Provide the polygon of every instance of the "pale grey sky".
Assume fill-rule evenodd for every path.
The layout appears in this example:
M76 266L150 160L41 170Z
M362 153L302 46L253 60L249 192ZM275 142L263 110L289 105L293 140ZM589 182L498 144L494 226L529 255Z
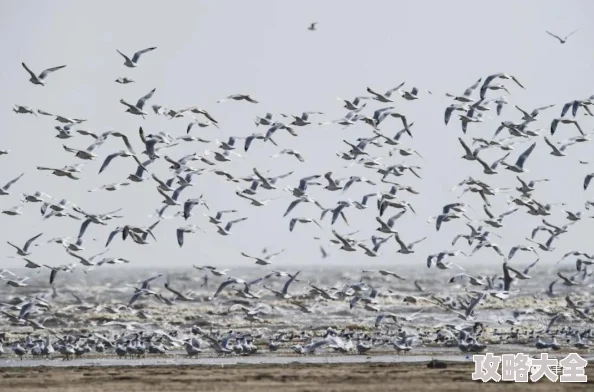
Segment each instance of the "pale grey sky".
M272 264L277 268L324 264L388 264L397 270L402 263L423 263L426 255L449 248L453 235L467 230L462 222L449 223L438 233L425 219L438 214L443 204L456 201L457 194L448 190L470 174L499 187L518 185L512 172L486 177L478 164L459 159L463 152L456 139L462 134L456 117L445 127L442 112L450 102L444 92L459 94L480 77L503 71L516 76L527 90L505 80L511 95L501 117L470 125L468 136L491 137L500 121L521 119L513 104L528 109L590 96L594 85L591 17L594 3L587 1L343 1L101 1L3 1L0 5L0 28L4 62L0 68L0 105L4 111L0 148L14 150L0 159L2 185L22 172L26 175L11 188L12 195L0 197L0 207L7 208L19 204L19 193L39 190L72 201L88 211L100 213L122 207L125 218L104 227L92 225L86 235L86 256L102 249L110 230L122 224L149 225L155 220L149 217L162 201L152 180L113 192L86 192L100 185L122 181L137 168L132 159L117 159L103 174L96 174L105 156L122 148L121 140L109 139L98 151L100 159L87 164L78 183L34 170L37 165L56 167L82 162L62 149L62 144L85 149L92 140L81 135L65 141L56 138L51 117L12 114L11 104L27 105L61 115L89 119L80 128L101 132L113 129L127 133L139 151L138 126L143 126L148 134L166 130L174 136L184 135L188 119L169 120L151 113L146 120L126 113L121 98L134 102L153 88L157 91L147 105L158 104L177 109L193 105L208 109L220 122L221 130L212 127L191 132L208 139L225 139L267 130L255 127L253 119L268 112L298 114L308 110L323 111L320 121L336 119L347 113L336 97L351 99L364 94L367 86L383 92L405 81L405 90L417 85L422 99L410 102L397 98L395 106L413 122L414 139L405 138L405 145L417 149L424 158L385 157L381 162L422 165L422 181L408 174L398 180L421 191L420 196L401 195L415 207L417 215L407 214L395 224L406 242L429 236L415 255L401 256L392 240L381 249L383 256L375 261L359 252L351 254L327 247L333 256L322 261L314 235L332 236L328 220L322 230L308 224L288 233L289 218L281 217L293 197L283 191L262 191L257 198L283 197L264 208L257 208L233 194L236 186L210 173L195 178L195 186L182 192L181 201L204 194L212 210L235 208L250 219L233 227L234 235L222 238L199 212L194 218L163 221L155 230L159 242L141 246L115 239L109 255L129 258L137 266L251 265L239 252L257 253L263 248L288 250ZM341 141L373 136L370 127L362 123L343 131L338 125L304 127L297 139L282 131L276 136L279 148L256 141L244 159L217 165L238 176L250 175L253 167L279 174L295 169L295 173L280 184L296 186L300 177L333 170L336 177L360 175L379 181L377 173L359 167L343 168L347 163L334 155L347 146ZM553 181L538 185L535 198L547 202L565 202L570 210L582 210L586 198L580 185L591 167L578 165L578 159L590 160L591 144L569 147L569 158L549 157L550 150L539 137L537 148L527 163L527 179L549 177ZM76 236L81 222L63 218L42 221L38 205L25 205L23 217L0 216L2 238L18 244L43 231L42 241L55 236ZM506 218L499 242L506 252L530 233L540 220L520 213ZM592 252L588 232L591 222L583 221L555 244L559 250L542 258L543 263L557 261L559 254L573 247ZM376 230L376 209L362 211L351 208L346 211L352 227L336 224L337 231L344 233L357 229L367 238ZM329 207L346 198L357 200L375 188L357 183L344 196L313 187L310 195ZM52 265L74 262L60 246L53 244L34 251L31 260ZM21 61L37 72L66 63L68 67L49 76L45 87L32 85ZM189 235L180 250L175 239L176 227L194 222L209 232ZM116 49L130 55L152 45L158 49L141 57L139 68L127 69ZM167 152L174 158L216 146L188 142ZM233 93L249 93L261 103L234 102L214 103L219 99ZM268 158L283 147L301 151L307 162L302 164L291 157ZM546 128L562 109L558 106L545 112L533 127ZM299 205L290 216L319 216L319 210L313 205ZM478 210L469 212L473 218L485 218L477 195L463 197ZM564 46L546 34L545 29L563 35L580 28ZM574 127L561 125L553 139L559 141L577 134ZM500 260L486 249L471 259L480 263ZM388 118L381 129L391 135L401 128L399 122ZM150 167L160 178L167 178L167 164L161 160ZM493 212L500 213L507 208L504 195L494 201ZM137 82L121 86L113 81L124 75ZM579 116L584 131L591 131L592 119ZM484 153L489 162L502 155L497 149ZM14 250L5 244L0 246L3 256L14 256ZM388 151L369 146L370 154L386 156ZM22 266L21 260L5 259L5 267ZM308 24L317 20L318 32L307 31ZM561 223L564 215L558 212L550 220ZM385 105L372 102L367 113ZM513 160L528 144L512 153ZM519 261L532 260L531 256L521 255ZM390 185L380 184L379 189L387 191Z

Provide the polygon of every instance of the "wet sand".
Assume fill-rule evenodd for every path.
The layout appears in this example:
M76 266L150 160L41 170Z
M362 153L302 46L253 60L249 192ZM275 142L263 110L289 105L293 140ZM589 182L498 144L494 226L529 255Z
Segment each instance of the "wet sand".
M493 391L497 390L518 391L530 390L547 391L592 391L594 386L594 366L586 367L589 383L563 384L542 380L535 384L505 383L486 383L472 381L471 374L474 368L472 363L448 363L447 369L428 369L425 363L362 363L358 364L292 364L288 365L162 366L120 367L47 367L21 368L0 368L2 390L21 391L127 391L163 391L272 391L276 392L289 391L329 392L336 391L455 391Z

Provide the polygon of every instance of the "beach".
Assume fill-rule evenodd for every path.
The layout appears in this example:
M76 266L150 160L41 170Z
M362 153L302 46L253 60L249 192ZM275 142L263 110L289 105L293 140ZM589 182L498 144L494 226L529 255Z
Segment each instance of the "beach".
M518 383L483 383L470 378L475 366L471 363L448 363L446 369L428 369L426 363L370 363L348 364L307 364L293 363L289 365L273 365L267 364L212 366L207 365L169 366L140 366L64 367L0 368L3 390L34 391L125 391L129 392L168 391L273 391L277 392L288 391L330 392L335 391L436 391L493 391L497 390L518 391L530 390L547 391L591 391L594 383L594 366L586 367L589 383L553 383L545 379L529 385Z

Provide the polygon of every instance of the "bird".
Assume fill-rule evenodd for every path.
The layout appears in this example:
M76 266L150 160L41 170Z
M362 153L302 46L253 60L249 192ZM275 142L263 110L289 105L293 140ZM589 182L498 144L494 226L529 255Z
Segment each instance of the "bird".
M220 103L228 100L232 100L239 101L244 100L248 102L255 104L260 103L254 99L249 95L245 94L233 94L231 95L230 95L225 98L218 100L217 103Z
M518 158L515 164L514 165L510 165L504 162L503 160L501 163L506 169L517 173L523 173L528 171L523 167L526 161L536 146L536 142L535 142L529 146Z
M563 38L560 37L548 31L546 31L546 33L555 38L561 43L559 44L565 44L568 38L578 31L577 29L568 34Z
M22 65L25 70L30 74L30 78L29 81L34 84L37 85L45 86L45 80L49 74L66 67L66 65L65 65L49 68L43 71L38 75L37 75L27 67L27 66L23 61Z
M563 143L561 143L559 147L550 142L550 140L546 137L544 137L545 142L552 150L551 155L560 157L565 156L566 156L565 152L564 152L566 148L576 143L577 142L570 141Z
M284 149L279 152L270 156L272 158L276 158L280 156L281 155L288 155L293 156L300 162L305 162L305 160L300 152L290 149Z
M322 228L320 224L314 219L312 218L299 217L297 218L292 218L290 221L289 227L289 231L293 231L297 223L313 223L317 225L318 227Z
M184 235L188 233L194 233L199 230L204 231L201 229L196 225L189 225L187 226L177 228L176 232L176 236L177 240L179 246L182 247L184 243Z
M566 124L574 124L582 136L584 136L584 132L582 130L578 122L575 120L570 119L566 118L556 118L552 120L550 129L551 135L554 135L559 123Z
M120 77L115 80L116 83L123 84L135 83L135 81L127 77Z
M31 238L25 242L24 246L22 248L11 243L11 242L7 241L8 245L9 245L16 249L18 255L21 256L27 256L31 254L32 253L28 251L34 241L38 239L44 233L40 233Z
M382 94L375 91L368 87L367 88L367 92L373 95L373 99L384 103L390 103L394 101L391 98L392 94L400 89L404 84L404 82L402 83L396 87L389 90Z
M9 189L10 189L12 185L16 183L24 174L23 172L22 174L6 183L4 186L0 187L0 196L3 196L10 195Z
M308 30L312 31L316 31L317 30L316 26L317 27L318 22L313 22L309 25Z
M269 265L271 264L271 260L273 259L284 252L284 248L283 250L270 254L266 254L266 255L262 257L254 256L249 255L241 251L241 255L247 258L249 258L255 260L255 264L261 265L266 266L264 265Z
M517 85L523 89L525 89L525 88L514 76L507 73L496 73L498 74L493 74L488 76L484 81L481 87L480 92L480 98L484 100L487 89L489 89L490 83L495 79L510 79L514 81Z
M156 90L156 87L148 93L137 101L136 105L129 104L123 99L120 100L120 103L128 107L127 112L135 115L139 115L145 118L148 113L143 110L145 103L152 97Z
M137 52L133 55L132 59L131 59L127 56L118 50L117 51L125 60L124 65L129 68L134 68L138 66L138 62L141 56L144 54L156 49L156 47L150 47L145 49L144 49Z
M247 217L244 217L229 221L224 227L218 224L217 225L217 230L219 234L226 236L231 234L231 227L235 224L244 221L248 219Z
M446 96L452 98L456 101L464 103L476 102L475 101L471 96L474 91L478 87L482 80L482 78L480 78L465 90L461 96L451 95L453 94L446 93ZM447 113L446 116L447 118Z
M425 240L428 237L424 237L408 244L405 244L401 239L399 234L395 232L394 237L394 238L400 247L400 249L396 252L404 254L410 254L414 253L414 249L413 249L415 245Z

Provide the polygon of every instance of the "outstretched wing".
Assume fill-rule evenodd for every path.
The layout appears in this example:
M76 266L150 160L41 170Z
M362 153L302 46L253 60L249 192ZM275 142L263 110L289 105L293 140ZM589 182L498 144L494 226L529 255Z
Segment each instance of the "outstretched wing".
M39 79L43 80L44 79L51 73L63 68L67 66L65 65L61 65L63 66L59 66L51 68L45 70L39 75Z
M37 74L36 76L27 66L23 61L22 64L22 65L25 69L30 75L33 78L37 78Z
M147 100L149 100L153 95L156 90L156 88L154 88L147 94L138 100L136 107L141 110L142 110Z
M137 63L141 55L145 53L149 52L157 48L155 47L149 47L151 48L144 49L137 52L133 55L132 62Z

